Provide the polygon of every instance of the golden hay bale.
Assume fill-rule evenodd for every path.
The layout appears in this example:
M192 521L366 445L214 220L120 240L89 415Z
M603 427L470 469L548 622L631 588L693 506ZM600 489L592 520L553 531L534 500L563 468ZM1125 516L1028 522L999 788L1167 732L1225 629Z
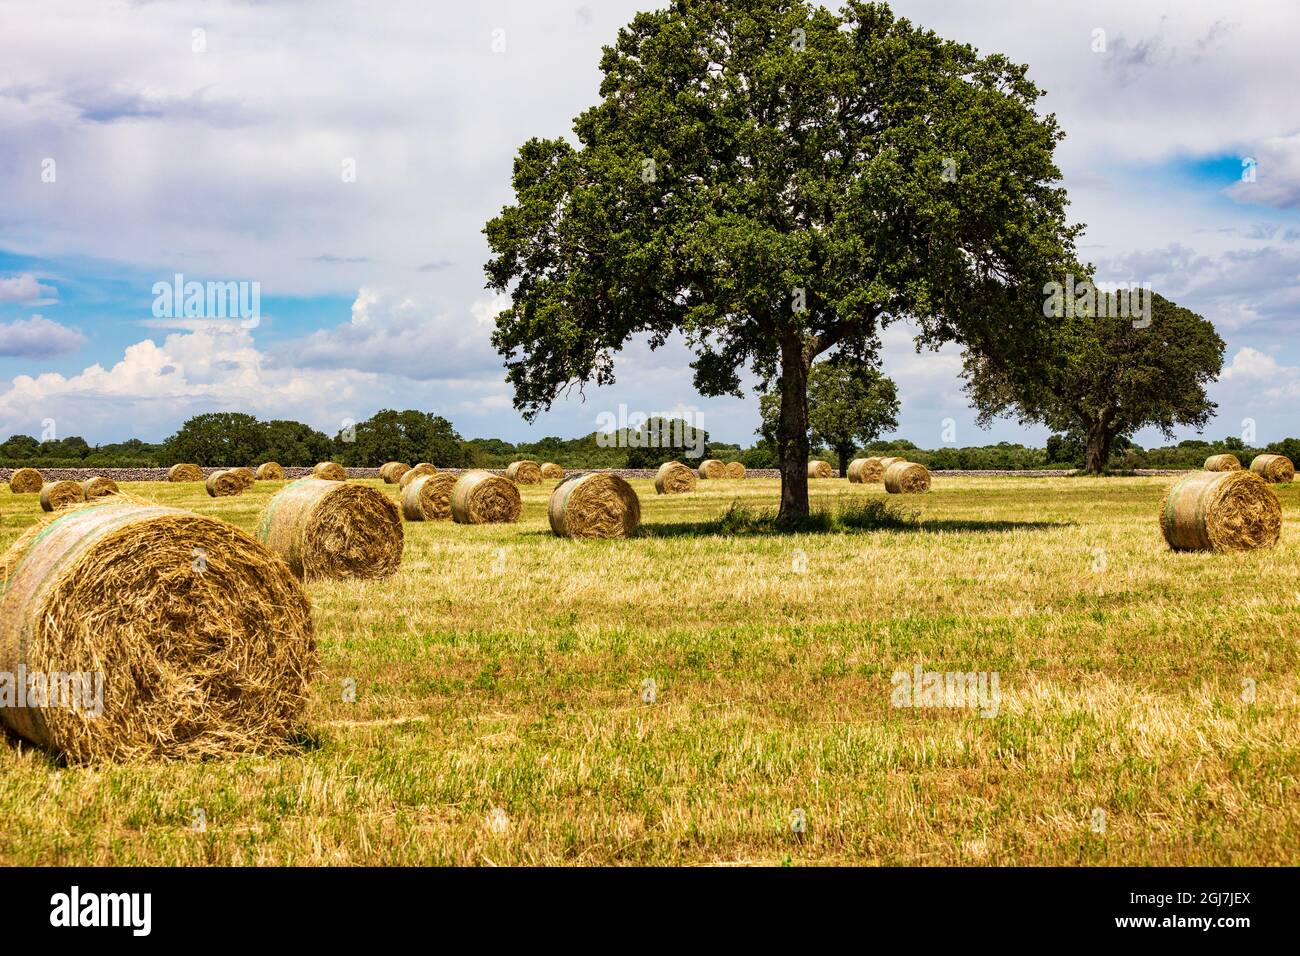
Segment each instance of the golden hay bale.
M657 494L680 494L693 492L696 488L697 480L696 472L682 463L675 461L671 461L661 465L657 472L654 482Z
M549 501L548 514L551 529L557 536L577 538L625 538L633 535L640 523L640 502L636 493L627 481L614 475L603 473L590 473L562 482L553 492Z
M698 473L700 478L708 480L718 480L726 478L726 467L724 463L719 460L713 459L709 459L701 462L698 468Z
M409 465L403 462L394 461L390 461L381 466L379 470L380 476L386 484L394 484L398 483L403 474L410 469Z
M452 492L457 482L457 477L445 472L432 475L421 475L409 483L401 492L401 507L404 518L411 521L446 520L452 518L451 505Z
M404 489L413 481L420 476L438 474L438 469L433 465L429 463L420 463L412 468L409 468L400 474L398 480L399 488Z
M344 467L334 462L320 462L313 467L312 476L318 479L334 481L347 481L347 476L346 471Z
M518 520L522 511L522 500L516 484L509 479L486 471L477 470L464 473L455 484L451 501L452 517L457 523L468 524L493 523L511 523Z
M227 470L239 480L245 489L253 487L256 481L255 471L248 467L239 467Z
M518 484L528 485L541 483L543 479L541 468L537 462L530 460L522 460L511 463L505 470L505 477Z
M260 517L256 537L286 562L295 575L304 579L373 579L389 576L399 569L405 539L398 505L376 487L307 477L287 485L268 502Z
M242 530L216 519L113 496L62 512L29 529L0 559L0 672L44 674L48 685L41 699L26 698L27 707L0 707L0 720L16 733L77 763L159 757L192 759L284 747L306 707L316 656L310 606L302 589L283 564Z
M829 463L821 460L814 460L809 462L807 472L808 478L813 479L827 479L835 477L834 467Z
M49 484L45 484L42 488L40 494L40 503L43 510L47 512L57 511L86 500L85 492L80 482L69 480L62 480Z
M32 468L24 467L15 470L12 474L9 483L11 493L18 494L38 493L44 485L43 477L40 472Z
M883 481L884 473L881 457L857 458L850 462L847 471L847 476L850 483L878 483Z
M889 468L894 463L907 461L904 457L890 456L881 456L879 460L882 470L882 476L881 480L883 481L883 472Z
M746 474L746 468L744 464L740 462L731 462L726 464L726 477L729 479L743 479Z
M231 470L219 470L208 476L205 482L205 488L210 497L223 497L240 495L246 488L243 478Z
M886 491L890 493L924 493L930 491L931 479L928 470L922 465L897 459L885 470L883 479Z
M1210 455L1206 460L1204 467L1204 471L1217 472L1235 471L1242 470L1242 466L1238 458L1232 454Z
M541 473L544 479L556 479L563 480L565 476L565 470L557 464L550 462L546 462L541 465Z
M285 474L284 470L278 463L272 462L266 462L258 466L254 474L256 480L271 481L281 481L285 480Z
M83 492L85 500L91 500L119 493L119 487L113 479L101 476L96 476L81 482Z
M198 465L187 463L178 463L170 467L167 473L167 482L200 482L205 479L202 470Z
M1249 470L1261 477L1265 481L1273 483L1290 483L1294 481L1295 473L1294 465L1288 457L1282 455L1260 454L1253 459Z
M1274 546L1279 541L1282 520L1280 503L1275 493L1262 478L1250 471L1198 472L1181 479L1170 488L1162 503L1159 516L1161 531L1170 548L1177 550L1245 551Z

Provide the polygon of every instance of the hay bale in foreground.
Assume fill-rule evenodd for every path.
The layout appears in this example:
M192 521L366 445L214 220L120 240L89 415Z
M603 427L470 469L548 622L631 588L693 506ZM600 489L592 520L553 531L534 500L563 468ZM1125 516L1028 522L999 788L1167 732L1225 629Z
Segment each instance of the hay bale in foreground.
M1162 503L1159 517L1162 534L1172 550L1236 552L1272 547L1279 541L1282 520L1280 503L1275 493L1262 478L1250 471L1199 472L1183 478L1170 487Z
M546 462L541 465L541 473L544 479L555 480L553 479L563 480L565 477L565 470L556 463Z
M894 463L907 461L905 458L896 456L883 456L878 459L880 463L882 471L881 481L883 481L883 473Z
M382 465L379 470L381 479L387 484L395 484L399 482L403 474L410 469L409 465L403 462L395 461L389 461Z
M312 476L318 479L333 481L347 481L347 476L346 469L338 463L332 462L320 462L313 467Z
M1242 471L1241 461L1233 454L1210 455L1206 460L1203 470L1212 472Z
M405 539L398 505L377 488L325 479L303 478L286 486L269 501L259 519L257 538L286 562L293 573L301 579L374 579L389 576L399 569Z
M829 463L821 460L814 460L809 462L807 472L808 478L813 479L827 479L835 477L834 467Z
M455 522L465 524L498 523L512 523L518 520L522 511L522 501L517 485L508 478L477 469L463 474L455 484L451 501L452 516Z
M96 476L81 482L84 497L87 501L119 493L119 487L113 479L102 476Z
M451 504L452 493L457 482L457 477L448 473L440 473L432 475L421 475L409 483L401 492L401 506L403 517L410 521L448 520L452 517Z
M15 470L11 475L9 485L11 493L20 494L39 493L44 485L44 479L40 472L34 468L24 467Z
M553 492L549 502L548 515L551 529L557 536L577 538L625 538L633 535L640 523L640 502L636 493L627 481L614 475L602 473L589 473L562 483Z
M224 522L174 509L111 497L60 513L27 530L0 559L0 574L7 584L0 598L0 671L69 675L52 697L21 707L0 707L0 719L15 733L76 763L163 757L192 759L282 748L299 725L317 662L309 601L284 564L243 531Z
M269 481L281 481L285 480L285 473L283 468L277 462L267 462L259 465L256 469L254 475L256 480Z
M200 482L204 480L203 470L196 465L189 463L178 463L169 468L167 474L167 482Z
M654 480L657 494L681 494L693 492L696 488L697 480L696 472L682 463L675 461L670 461L660 466Z
M746 468L744 464L740 462L731 462L726 464L726 477L729 479L741 479L745 478L746 472Z
M543 479L541 468L537 461L527 460L512 462L505 470L505 477L516 483L525 485L540 484Z
M724 463L719 460L713 459L709 459L701 462L698 468L698 474L700 478L708 480L719 480L726 478L726 467Z
M425 463L420 463L406 470L399 476L398 480L399 488L404 490L409 484L417 478L426 475L433 475L439 473L437 467L427 462Z
M1260 454L1253 459L1250 468L1252 472L1258 475L1264 480L1271 483L1290 483L1294 481L1295 473L1294 465L1288 457L1282 455Z
M921 464L899 460L892 463L884 472L883 482L888 493L903 493L908 494L929 492L931 485L931 479L928 470Z
M80 482L69 480L63 480L43 485L40 494L40 503L43 510L47 512L57 511L86 500L84 490Z
M205 481L205 488L210 497L224 497L240 495L246 487L243 478L232 470L219 470L209 475Z
M847 472L847 477L851 483L879 483L883 481L884 475L884 468L881 458L873 456L851 460Z

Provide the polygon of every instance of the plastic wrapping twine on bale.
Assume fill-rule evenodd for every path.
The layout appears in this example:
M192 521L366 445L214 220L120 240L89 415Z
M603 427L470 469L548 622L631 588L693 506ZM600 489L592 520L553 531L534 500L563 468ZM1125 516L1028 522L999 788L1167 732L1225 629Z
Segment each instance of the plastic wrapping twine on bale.
M546 462L541 465L541 473L543 478L550 480L556 479L563 480L565 476L565 470L556 463Z
M654 482L657 494L680 494L693 492L696 487L697 479L696 472L682 463L675 461L671 461L659 466Z
M397 504L381 491L370 486L306 477L290 484L272 498L261 514L256 537L285 561L296 576L305 579L376 579L394 574L400 566L404 542L401 514Z
M1243 470L1240 461L1234 454L1221 454L1209 456L1206 460L1204 470L1212 472L1222 472Z
M451 506L452 493L457 481L457 477L446 472L432 475L421 475L407 485L401 492L401 506L403 517L410 521L448 520L452 517Z
M398 479L399 488L404 490L412 481L421 476L439 474L438 469L433 465L429 463L419 463L413 467L407 469L401 473Z
M530 460L522 460L511 463L505 470L505 477L518 484L528 485L541 483L543 479L541 468L537 462Z
M1250 470L1266 481L1272 483L1290 483L1294 481L1295 471L1292 461L1286 455L1260 454L1253 459Z
M834 477L834 468L827 462L819 460L809 461L807 474L810 479L826 479Z
M847 477L851 483L878 483L883 481L884 468L879 457L866 457L852 460L847 470Z
M80 482L69 480L61 480L43 486L40 493L40 503L43 510L47 512L57 511L78 503L85 501L85 492Z
M724 463L718 460L713 459L709 459L701 462L698 468L699 477L708 480L718 480L726 478L726 467Z
M590 473L561 483L554 491L549 502L548 513L551 529L557 536L577 538L625 538L633 535L640 523L640 504L638 496L627 481L614 475L603 473Z
M522 501L516 484L507 478L480 470L466 473L459 478L454 487L451 503L452 517L457 523L468 524L493 523L511 523L518 520L522 511Z
M9 483L11 493L18 494L38 493L43 486L44 480L40 472L32 468L24 467L15 470L11 475Z
M96 476L81 482L84 497L87 501L119 493L119 487L113 479L101 476Z
M220 521L170 508L109 497L50 517L21 536L0 559L0 672L29 674L26 706L0 706L0 720L17 734L76 763L157 757L196 758L281 749L300 724L317 662L309 601L284 564L240 529ZM30 677L39 673L45 677L45 692L33 697Z
M744 479L746 472L746 468L743 463L737 462L731 462L726 464L726 477L729 479Z
M238 495L244 491L246 486L242 478L232 470L219 470L208 476L205 482L206 492L212 497L224 497Z
M391 461L381 466L379 470L381 479L387 484L394 484L398 483L403 474L410 469L409 465L403 462Z
M347 475L344 467L334 462L322 462L317 464L313 467L312 476L318 479L334 481L347 481Z
M890 493L924 493L930 491L931 479L928 471L923 465L900 460L894 462L885 470L883 479L886 491Z
M278 463L272 462L267 462L258 466L255 472L255 479L265 481L281 481L285 480L285 474L284 470Z
M1262 478L1250 471L1199 472L1181 479L1168 490L1160 510L1160 527L1166 541L1173 550L1236 552L1271 547L1279 541L1281 526L1281 508L1277 496Z
M197 465L186 463L178 463L169 468L167 474L167 482L200 482L204 480L203 472Z

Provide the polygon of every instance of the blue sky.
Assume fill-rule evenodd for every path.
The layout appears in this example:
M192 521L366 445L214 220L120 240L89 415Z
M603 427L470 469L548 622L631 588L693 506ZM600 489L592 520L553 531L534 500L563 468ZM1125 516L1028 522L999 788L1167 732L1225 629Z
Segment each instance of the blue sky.
M654 353L635 343L618 359L618 384L563 403L530 426L516 412L488 336L501 302L484 289L482 224L506 202L513 151L530 135L568 135L572 118L596 98L599 50L644 2L491 1L473 6L399 2L22 3L0 0L0 434L41 434L44 420L91 441L165 437L187 416L217 409L300 419L331 433L384 407L418 407L451 417L464 435L524 439L586 433L604 411L692 409L716 438L749 444L757 421L757 399L703 399L691 387L687 350L678 342ZM1300 16L1293 2L914 2L894 3L895 11L948 36L1026 63L1068 136L1058 151L1074 219L1088 225L1080 247L1102 279L1143 281L1212 319L1229 345L1224 375L1210 389L1221 410L1207 435L1239 434L1251 419L1261 443L1300 431L1300 108L1292 79ZM899 436L936 447L949 417L959 443L1042 441L1047 432L1008 421L980 431L961 391L958 349L916 354L906 327L887 330L883 359L903 398ZM180 272L189 280L259 282L262 318L256 327L154 317L152 287ZM1255 181L1242 181L1242 158L1254 158Z

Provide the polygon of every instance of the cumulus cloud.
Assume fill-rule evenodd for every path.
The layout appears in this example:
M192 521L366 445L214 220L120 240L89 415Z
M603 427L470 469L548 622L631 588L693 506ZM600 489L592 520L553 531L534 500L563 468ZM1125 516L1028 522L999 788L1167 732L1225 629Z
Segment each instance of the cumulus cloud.
M24 274L10 278L0 278L0 303L9 302L18 302L30 304L44 304L57 300L57 290L53 287L42 284L31 274Z
M18 320L8 323L0 323L0 356L33 359L45 359L74 352L85 344L86 338L78 331L49 320L38 314L26 320Z
M1227 192L1236 202L1261 204L1281 209L1294 209L1300 206L1300 132L1288 137L1274 137L1263 140L1258 147L1255 154L1254 181L1237 181Z

